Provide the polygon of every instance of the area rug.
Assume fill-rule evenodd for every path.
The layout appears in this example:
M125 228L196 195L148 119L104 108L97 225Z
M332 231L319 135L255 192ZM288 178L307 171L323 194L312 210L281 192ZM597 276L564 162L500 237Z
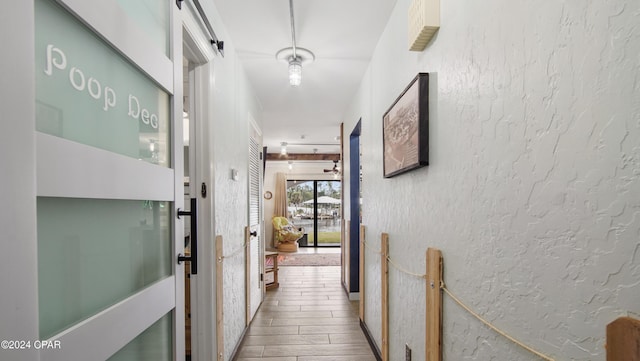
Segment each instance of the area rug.
M281 253L278 256L278 265L281 266L339 266L341 261L341 253L326 253L322 254L308 253L293 253L289 254Z

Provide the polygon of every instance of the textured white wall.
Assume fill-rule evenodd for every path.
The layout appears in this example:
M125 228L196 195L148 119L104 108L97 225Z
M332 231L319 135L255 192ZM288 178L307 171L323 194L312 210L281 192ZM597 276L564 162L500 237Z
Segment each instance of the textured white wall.
M426 247L438 247L444 252L446 286L474 309L517 338L560 360L605 360L605 325L621 315L640 315L640 1L618 0L603 2L544 2L493 0L474 2L456 0L441 2L441 28L426 50L418 53L407 52L406 19L409 0L398 0L360 89L344 118L347 133L362 116L364 220L368 241L379 248L380 232L390 233L390 256L415 273L424 273ZM430 72L430 166L390 179L382 178L382 115L417 72ZM448 360L533 360L538 359L483 326L444 295L444 358ZM390 360L402 360L405 342L413 348L413 360L424 360L424 287L420 281L390 269ZM379 256L367 251L366 322L380 346Z
M223 254L230 256L224 259L223 283L224 293L224 359L228 361L245 328L245 260L244 251L234 253L244 245L244 230L248 223L248 165L250 126L249 119L251 114L259 127L262 125L260 115L262 111L244 71L237 57L232 41L228 37L223 23L213 5L209 17L213 24L217 24L215 30L220 39L225 40L225 58L217 57L213 63L214 72L212 81L214 92L209 100L212 112L207 133L211 134L211 151L214 159L211 164L214 184L211 196L214 202L214 233L223 237ZM238 180L233 180L231 176L232 169L238 170ZM258 288L252 288L252 293L259 292Z
M244 246L244 229L248 224L248 141L249 137L248 112L257 108L255 99L242 69L234 57L226 55L225 61L229 62L229 69L225 64L216 68L216 85L225 90L216 93L213 100L220 112L214 117L215 129L213 152L214 156L215 192L215 229L217 235L222 235L224 240L224 254L228 256ZM239 340L245 326L245 260L244 251L224 260L224 316L225 338L225 360L229 357ZM239 180L233 180L231 176L232 169L238 170ZM223 80L227 72L234 75ZM226 93L230 89L234 90Z

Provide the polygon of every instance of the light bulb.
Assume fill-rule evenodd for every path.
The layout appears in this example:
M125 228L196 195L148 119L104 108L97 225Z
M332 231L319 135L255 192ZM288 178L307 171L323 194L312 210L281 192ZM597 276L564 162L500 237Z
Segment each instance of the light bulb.
M287 155L287 144L286 142L282 142L281 145L281 155Z
M288 165L289 170L292 170L293 166L292 162L290 161L289 160Z
M301 82L302 74L302 68L301 63L297 58L295 59L290 60L289 65L289 77L290 85L295 86L299 86Z

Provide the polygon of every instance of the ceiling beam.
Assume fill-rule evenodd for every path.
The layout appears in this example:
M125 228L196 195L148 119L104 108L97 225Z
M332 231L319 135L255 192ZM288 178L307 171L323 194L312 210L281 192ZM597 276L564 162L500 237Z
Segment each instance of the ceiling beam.
M294 153L289 153L286 155L282 155L279 153L267 153L267 161L302 161L300 160L309 161L340 161L340 154L316 154Z

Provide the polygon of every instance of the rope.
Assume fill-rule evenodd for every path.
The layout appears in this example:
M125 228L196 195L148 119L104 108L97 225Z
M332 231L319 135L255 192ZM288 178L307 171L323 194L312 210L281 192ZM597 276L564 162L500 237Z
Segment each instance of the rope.
M381 250L378 250L374 248L365 240L363 240L363 244L366 246L364 247L370 249L373 253L380 254L382 254Z
M231 258L235 256L245 250L254 240L250 240L250 241L244 244L243 245L243 246L239 248L227 255L223 255L219 261L222 261L222 259Z
M394 262L392 260L388 255L387 258L387 259L390 264L395 268L400 271L411 276L412 276L423 279L427 279L427 275L425 274L420 274L414 273L405 269L398 265Z
M387 259L390 264L399 271L409 275L417 277L417 278L426 279L427 276L424 274L419 274L409 271L401 266L397 264L388 256L387 255ZM363 244L364 244L366 248L370 249L373 253L378 254L382 254L381 250L374 249L366 240L363 240Z
M460 306L488 327L517 345L545 360L550 361L555 361L554 359L537 351L514 338L490 323L481 316L472 310L467 306L448 290L443 281L440 281L440 288L456 302ZM395 268L399 271L408 275L423 279L428 279L428 274L420 274L409 271L397 264L387 255L387 261ZM366 248L370 248L374 253L381 254L383 253L379 250L373 249L366 240L362 240Z
M468 312L479 320L488 327L509 340L527 350L545 360L550 361L554 361L554 359L539 352L526 345L521 342L510 336L493 325L471 309L463 303L446 288L445 284L441 281L440 288L448 295L459 305Z
M396 263L388 256L387 255L387 259L390 264L399 271L404 273L408 275L418 277L416 278L426 279L427 275L425 274L419 274L409 271ZM381 254L383 253L379 250L372 248L370 244L364 240L363 241L364 246L369 249L374 253L377 254Z

